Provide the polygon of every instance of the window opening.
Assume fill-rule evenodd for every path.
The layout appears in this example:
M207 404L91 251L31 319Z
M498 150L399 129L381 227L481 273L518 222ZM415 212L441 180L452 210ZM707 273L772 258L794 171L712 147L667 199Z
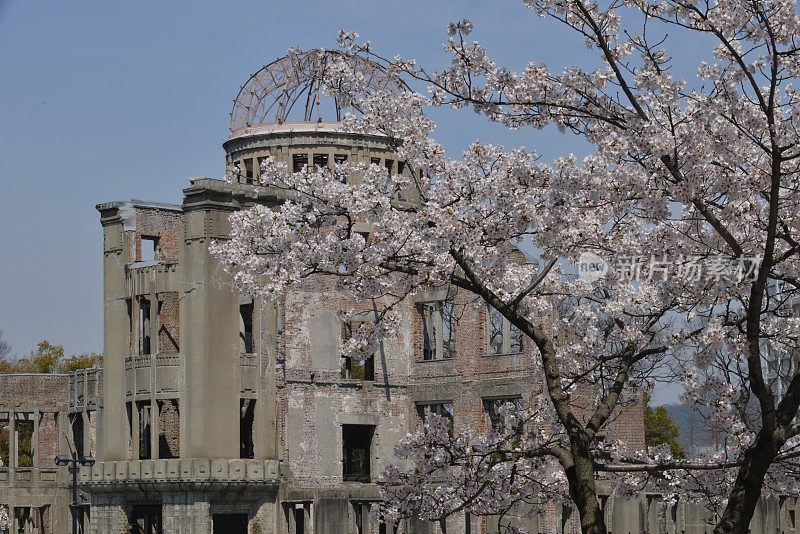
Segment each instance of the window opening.
M313 154L313 163L315 167L320 168L327 167L328 163L329 155L324 153L322 154Z
M157 401L159 412L159 459L170 459L179 458L180 454L180 419L179 404L177 399L167 399Z
M145 262L155 262L158 258L158 250L159 238L151 236L141 236L140 243L140 261Z
M423 424L424 424L428 415L433 414L446 419L449 421L449 426L451 433L453 429L453 406L452 402L440 402L436 403L416 404L417 413Z
M367 356L363 361L357 358L349 356L342 356L340 360L341 372L341 377L345 379L351 379L371 381L374 380L374 354ZM343 345L352 338L354 330L358 328L360 321L346 321L342 323L342 330L341 337Z
M370 476L371 444L374 427L369 425L342 425L343 451L343 481L370 482Z
M149 299L143 297L139 297L139 335L140 339L139 350L139 355L147 355L151 354L151 341L150 330L151 308Z
M151 406L149 401L137 401L136 404L139 420L138 437L138 449L139 459L151 459Z
M517 353L522 352L523 345L522 332L515 326L510 323L500 312L489 306L489 319L488 323L489 335L489 352L493 355Z
M255 399L240 399L240 458L249 459L254 458L254 433Z
M449 299L442 301L430 302L417 304L422 319L423 341L423 360L430 360L451 358L453 354L453 301Z
M252 300L251 302L239 305L240 323L240 351L247 354L252 354L254 351L253 324L253 318L254 306Z
M292 154L293 167L292 165L293 172L301 172L306 165L307 167L308 161L308 154Z

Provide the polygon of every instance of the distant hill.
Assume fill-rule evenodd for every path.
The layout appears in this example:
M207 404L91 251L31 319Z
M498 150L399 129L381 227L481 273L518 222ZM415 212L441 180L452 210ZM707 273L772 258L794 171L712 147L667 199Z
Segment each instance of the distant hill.
M707 427L703 415L686 404L666 404L665 407L672 420L680 427L679 441L689 457L696 455L700 450L713 446L713 441L712 436Z

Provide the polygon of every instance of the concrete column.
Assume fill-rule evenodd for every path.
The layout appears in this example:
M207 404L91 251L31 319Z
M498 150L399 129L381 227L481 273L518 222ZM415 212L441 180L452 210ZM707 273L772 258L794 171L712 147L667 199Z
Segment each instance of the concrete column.
M277 459L277 416L275 382L275 366L277 354L279 308L277 304L269 304L262 301L258 307L260 332L258 349L259 357L259 377L258 394L256 406L254 435L255 447L255 458Z
M184 241L180 259L184 291L182 295L180 344L183 355L185 395L181 411L181 456L188 458L237 458L239 454L239 410L240 368L238 295L232 290L232 278L211 255L208 248L212 240L225 238L229 233L228 215L235 208L221 195L196 184L186 190Z
M32 459L32 467L37 468L39 467L39 422L40 412L37 407L32 414L33 420L33 434L31 439Z
M132 207L127 203L98 204L104 231L104 349L103 366L104 402L103 419L98 425L103 427L102 440L98 445L98 460L125 460L125 427L126 423L125 400L125 358L130 352L129 336L130 324L126 300L127 294L125 266L131 262L131 253L130 232L125 232L125 227L136 228Z
M9 411L9 467L13 469L17 467L17 445L18 447L16 428L16 415L14 411Z

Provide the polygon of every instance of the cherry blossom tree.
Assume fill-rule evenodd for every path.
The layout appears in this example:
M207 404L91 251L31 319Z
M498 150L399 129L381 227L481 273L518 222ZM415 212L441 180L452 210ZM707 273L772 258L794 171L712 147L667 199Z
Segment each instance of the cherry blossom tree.
M430 72L411 59L381 57L352 33L341 32L340 45L384 64L389 74L421 82L428 92L365 93L362 79L345 57L330 69L327 90L361 111L341 123L344 130L385 136L412 172L394 175L375 165L347 163L293 173L271 159L264 162L262 185L274 188L286 200L275 210L260 206L234 214L232 238L213 247L245 291L275 299L311 278L326 278L355 299L374 302L379 318L351 338L344 350L354 356L369 354L380 339L397 333L404 304L419 289L448 286L498 311L533 344L543 383L528 407L503 407L506 424L484 435L465 427L451 434L445 421L431 414L425 427L398 443L396 454L407 462L386 472L387 501L380 514L387 522L415 513L437 522L460 511L483 515L539 505L545 497L574 504L584 533L606 533L596 479L605 472L631 493L650 485L668 496L696 491L720 515L715 533L746 533L762 488L795 492L800 376L796 365L800 320L791 310L800 293L800 206L795 79L800 72L796 3L786 0L615 0L604 5L586 0L525 0L535 13L572 29L599 61L595 70L572 67L557 73L532 59L519 73L496 65L483 45L469 40L470 21L451 24L446 48L451 60L448 69ZM687 459L673 458L667 447L637 452L602 436L614 414L663 377L684 382L686 401L701 407L721 446L716 451ZM581 135L595 150L581 161L570 154L545 163L533 151L475 142L458 158L450 158L433 136L434 124L424 111L435 105L470 109L512 129L555 127ZM669 52L670 40L696 34L716 43L692 81L673 77ZM370 226L369 239L354 230L355 224ZM525 262L515 250L528 250ZM578 408L576 398L591 399Z

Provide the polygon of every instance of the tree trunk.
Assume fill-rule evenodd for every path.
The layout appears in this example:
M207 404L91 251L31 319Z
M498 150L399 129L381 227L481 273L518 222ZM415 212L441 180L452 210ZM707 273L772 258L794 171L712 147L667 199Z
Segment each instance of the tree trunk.
M762 430L757 436L753 445L744 455L744 460L738 472L734 485L730 492L727 505L719 522L714 530L714 534L745 534L749 532L749 526L756 506L759 499L766 474L780 447L776 442L771 432L766 432Z
M571 449L573 464L565 470L568 479L570 495L578 510L580 519L582 534L606 534L607 530L602 511L597 496L595 481L595 474L589 452L589 440L584 436L571 439Z

